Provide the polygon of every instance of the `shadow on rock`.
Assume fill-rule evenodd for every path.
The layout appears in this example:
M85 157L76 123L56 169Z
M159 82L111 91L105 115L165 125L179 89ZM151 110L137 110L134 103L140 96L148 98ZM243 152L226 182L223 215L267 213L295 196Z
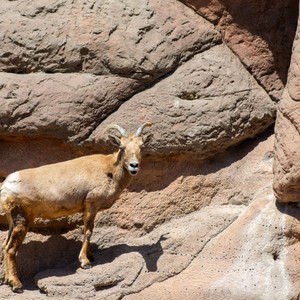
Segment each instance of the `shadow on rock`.
M298 220L300 220L300 203L288 202L290 203L282 203L278 201L276 201L276 206L278 210L282 213L286 214Z
M286 215L296 220L296 223L291 220L287 223L284 230L284 234L285 236L290 238L292 237L298 239L296 240L300 240L299 224L300 218L300 203L288 202L290 203L281 203L277 201L276 202L276 206L277 208L281 213Z
M27 243L21 245L19 252L17 256L17 265L20 276L22 280L27 279L31 277L36 273L46 269L53 268L58 268L63 267L74 262L77 258L81 248L82 242L77 240L69 239L63 236L59 235L54 235L49 237L46 241L36 241L34 240Z
M241 160L260 143L268 139L274 132L274 128L272 124L266 131L255 138L256 139L249 138L239 143L238 146L233 146L225 150L221 153L217 154L209 159L205 156L205 160L201 160L197 155L193 156L191 160L183 157L179 157L169 160L145 161L143 164L142 169L138 177L132 182L128 188L130 192L140 192L144 191L148 192L157 191L161 191L174 182L180 177L203 175L203 176L216 173L222 169L224 169Z
M163 249L161 243L163 241L167 239L166 235L161 235L159 239L156 243L144 245L132 246L125 244L121 244L112 246L108 248L96 251L93 251L95 261L94 261L93 265L99 265L108 263L112 262L116 258L127 253L138 252L143 258L146 264L147 271L152 272L157 271L157 263L160 257L163 253Z
M157 263L160 257L163 253L161 242L167 239L163 234L156 243L144 245L132 246L125 244L114 245L105 249L98 249L96 244L91 244L92 253L94 257L93 266L100 266L108 263L112 263L116 258L124 254L135 252L139 252L145 261L146 267L148 272L155 272L157 269ZM64 267L54 269L54 268L39 272L35 277L36 282L53 276L58 277L63 277L75 274L80 267L78 260L76 260ZM75 254L77 257L79 253L77 244L76 243L74 248L68 247L70 252L72 248L72 258ZM30 282L28 281L27 287L25 284L25 288L30 288ZM46 254L50 255L50 251ZM57 255L55 259L59 259ZM70 244L74 245L71 241ZM31 284L32 287L32 281Z

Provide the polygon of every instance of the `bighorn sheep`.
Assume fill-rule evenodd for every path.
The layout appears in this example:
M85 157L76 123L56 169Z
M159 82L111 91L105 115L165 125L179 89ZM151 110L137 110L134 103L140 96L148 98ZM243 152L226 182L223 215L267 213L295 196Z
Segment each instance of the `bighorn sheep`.
M84 212L84 237L79 259L82 268L87 268L91 266L90 261L92 257L89 251L89 243L93 230L95 217L98 211L110 208L121 193L128 185L139 170L141 159L141 147L147 138L141 136L144 128L152 126L152 123L145 123L133 134L128 134L124 128L114 124L109 126L106 130L116 129L122 136L108 135L110 140L119 147L118 151L110 155L95 154L67 161L19 171L11 174L6 178L1 187L0 201L8 221L9 229L7 237L3 244L5 275L5 282L12 286L13 292L23 292L23 287L18 277L16 266L16 255L19 247L22 243L28 230L34 219L39 217L49 219L66 216L80 212Z

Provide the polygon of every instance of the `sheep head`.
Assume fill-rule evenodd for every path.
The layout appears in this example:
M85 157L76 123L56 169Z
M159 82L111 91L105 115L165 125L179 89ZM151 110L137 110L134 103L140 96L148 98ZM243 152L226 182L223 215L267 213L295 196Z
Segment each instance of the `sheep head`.
M134 134L128 134L126 130L122 127L118 125L114 124L109 125L106 129L107 130L115 129L119 132L121 136L112 135L108 135L111 142L119 147L119 153L123 160L123 165L128 171L133 176L137 174L140 168L141 158L141 148L149 138L149 134L146 138L142 136L145 127L151 127L152 123L147 122L140 126Z

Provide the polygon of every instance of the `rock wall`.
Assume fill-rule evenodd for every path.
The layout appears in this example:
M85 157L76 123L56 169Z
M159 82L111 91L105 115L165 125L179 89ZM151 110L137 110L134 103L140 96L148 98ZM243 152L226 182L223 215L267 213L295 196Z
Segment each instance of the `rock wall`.
M147 120L153 122L153 138L143 152L144 159L141 173L110 210L98 214L92 244L95 261L92 270L80 270L77 260L82 238L82 215L50 221L37 220L18 253L18 268L25 285L24 299L52 297L110 299L178 299L182 298L231 299L296 299L300 292L297 273L298 223L299 214L296 208L276 203L272 190L273 179L272 164L275 155L275 174L274 189L279 200L287 202L291 194L297 195L297 163L297 126L287 123L288 118L296 125L298 31L295 39L291 66L288 72L298 15L298 1L236 1L170 0L167 5L161 1L103 1L39 0L32 3L21 1L3 1L0 8L1 41L0 66L0 176L2 180L13 171L68 159L97 152L107 153L114 150L107 142L104 130L108 123L118 123L131 131ZM14 298L8 286L0 285L0 298ZM6 220L0 210L1 242L5 238ZM275 138L276 148L273 154L273 125L278 113ZM277 113L277 104L283 92L282 100Z
M10 137L43 138L53 138L61 140L82 153L94 151L105 151L102 130L108 122L114 122L131 129L147 119L154 123L154 137L146 152L154 157L171 153L196 155L203 159L221 150L260 133L274 122L276 108L269 96L257 83L223 41L220 34L213 25L178 1L172 1L173 9L165 10L161 1L144 2L140 6L133 2L110 1L98 3L92 1L83 3L68 1L40 1L30 7L23 1L5 3L1 16L5 34L3 38L3 54L0 60L1 78L1 94L3 101L3 108L0 113L0 132L2 140ZM15 25L23 30L14 31Z
M282 92L286 82L286 77L290 62L290 56L295 33L295 27L297 26L298 10L298 0L276 0L271 2L267 0L258 1L254 0L250 0L246 2L241 0L214 0L210 1L204 0L181 0L194 9L202 16L214 24L218 30L222 33L224 39L227 44L261 85L266 89L271 97L275 100L280 100Z
M277 114L278 115L276 125L276 141L275 146L276 152L274 167L274 190L279 201L284 202L299 202L300 200L299 194L300 190L299 157L299 141L300 123L299 114L300 108L299 97L300 93L299 80L300 73L299 66L300 47L299 38L300 30L299 23L293 47L293 52L291 60L291 63L288 75L288 79Z

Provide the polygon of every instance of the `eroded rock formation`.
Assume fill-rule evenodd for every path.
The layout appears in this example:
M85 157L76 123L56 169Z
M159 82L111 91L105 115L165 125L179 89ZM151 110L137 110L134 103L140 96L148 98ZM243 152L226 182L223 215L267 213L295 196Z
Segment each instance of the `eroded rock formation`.
M299 146L300 140L300 121L299 117L300 107L300 88L299 84L300 72L299 66L300 46L299 40L300 28L298 27L293 47L293 51L287 84L284 91L279 107L277 115L275 153L276 153L274 167L274 190L279 201L284 202L299 202L300 200L299 194L300 190L300 174L299 170L300 166L299 158L300 152Z
M32 3L25 1L4 1L0 8L1 41L0 66L0 175L2 179L15 170L42 165L96 152L110 152L114 149L107 142L103 131L108 123L117 123L131 130L146 120L154 122L152 141L144 151L142 172L111 209L98 215L92 242L95 262L91 270L80 270L77 260L82 238L81 214L53 221L37 220L18 253L18 267L26 289L21 299L41 299L47 297L111 299L201 299L296 299L299 294L299 213L297 208L278 203L298 200L298 110L298 31L292 48L298 15L297 0L259 1L205 0L167 1L105 1L39 0ZM0 285L0 298L17 298L6 285ZM0 242L5 239L6 220L0 210ZM273 155L275 159L275 197L273 191ZM278 114L275 139L271 128ZM292 52L291 68L287 73ZM278 113L277 103L282 98Z
M286 75L288 70L292 45L294 37L298 14L298 0L276 0L271 2L267 0L258 1L252 0L245 2L241 0L181 0L194 9L202 16L214 24L218 30L222 32L224 40L256 79L268 92L273 99L280 99L286 80Z

